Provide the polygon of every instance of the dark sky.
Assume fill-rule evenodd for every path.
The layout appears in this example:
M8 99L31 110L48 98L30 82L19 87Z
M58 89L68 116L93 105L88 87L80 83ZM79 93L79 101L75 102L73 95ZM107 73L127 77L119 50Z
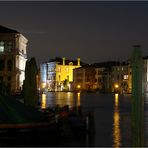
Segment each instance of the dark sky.
M94 2L75 1L71 2L53 2L49 1L23 2L4 2L0 1L0 24L9 28L14 29L20 32L29 40L28 45L28 58L35 56L38 64L44 61L57 57L65 57L69 59L75 59L78 57L80 57L82 61L88 63L101 62L111 60L120 60L122 61L127 59L131 56L132 50L132 46L136 44L140 44L144 56L148 56L148 2L108 2Z

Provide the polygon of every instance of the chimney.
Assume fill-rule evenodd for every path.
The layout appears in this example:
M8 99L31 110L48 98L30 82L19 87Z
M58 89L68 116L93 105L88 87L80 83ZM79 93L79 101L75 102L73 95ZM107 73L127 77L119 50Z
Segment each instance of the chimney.
M79 67L80 65L80 58L77 58L78 63L77 64Z
M63 59L63 65L65 65L65 57L61 58Z

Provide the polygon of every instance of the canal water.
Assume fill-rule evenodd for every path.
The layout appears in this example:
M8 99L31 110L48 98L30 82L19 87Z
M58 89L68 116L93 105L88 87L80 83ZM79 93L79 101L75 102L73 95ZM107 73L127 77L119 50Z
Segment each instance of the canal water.
M49 92L45 94L42 94L41 99L41 108L53 107L54 106L58 104L60 106L69 105L70 107L77 106L81 106L84 113L89 112L93 113L95 121L95 133L92 138L86 135L85 143L81 143L78 138L77 141L74 141L75 144L69 145L67 146L82 146L111 147L111 146L115 147L119 147L124 146L128 147L132 146L132 141L131 122L131 95L129 94L124 94L120 95L116 94L111 94L89 93L83 93L63 92ZM65 146L64 144L60 146Z

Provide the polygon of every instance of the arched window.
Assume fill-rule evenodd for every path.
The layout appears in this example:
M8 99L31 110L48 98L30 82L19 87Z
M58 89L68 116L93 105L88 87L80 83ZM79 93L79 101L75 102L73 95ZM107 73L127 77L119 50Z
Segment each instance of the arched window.
M73 62L69 62L69 65L73 65Z

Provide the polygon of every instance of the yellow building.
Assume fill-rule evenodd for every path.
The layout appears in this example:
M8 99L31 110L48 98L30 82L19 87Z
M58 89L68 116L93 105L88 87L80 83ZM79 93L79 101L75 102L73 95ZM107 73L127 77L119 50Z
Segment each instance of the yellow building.
M80 58L79 58L76 60L69 60L65 58L54 58L56 59L52 59L49 61L41 64L40 69L41 73L41 86L44 86L44 89L47 89L49 91L61 91L65 90L67 91L71 91L72 87L73 77L73 69L80 67L81 67L81 65ZM43 89L42 87L41 89ZM42 85L43 84L45 85Z

